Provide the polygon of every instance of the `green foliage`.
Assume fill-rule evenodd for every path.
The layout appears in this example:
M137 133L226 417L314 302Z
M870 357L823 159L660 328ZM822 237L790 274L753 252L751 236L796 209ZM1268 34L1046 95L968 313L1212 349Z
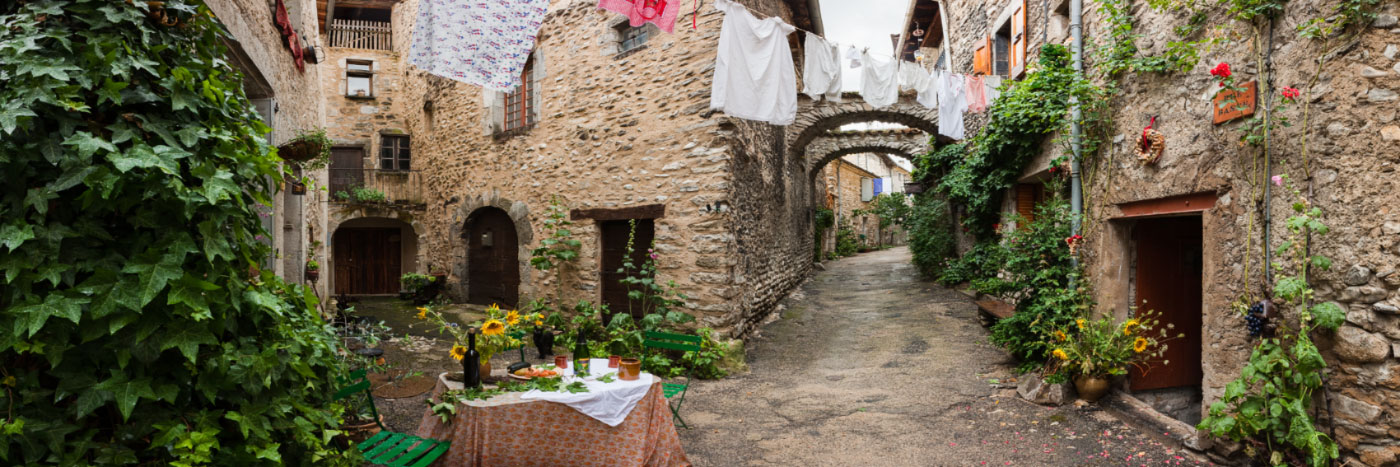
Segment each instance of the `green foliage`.
M333 196L338 200L345 202L349 202L365 204L387 203L387 195L380 190L361 186L349 187L349 191L342 190L334 193Z
M814 261L822 261L822 253L824 236L824 232L828 229L834 226L835 220L834 212L830 209L822 208L817 208L814 214Z
M835 254L840 257L852 256L856 254L859 248L859 241L856 234L851 228L848 222L843 221L837 231L836 249Z
M324 128L318 128L311 131L301 131L290 142L310 145L318 149L317 154L308 160L300 162L293 163L305 170L316 170L326 167L329 163L331 152L334 142L327 136Z
M883 193L872 198L870 213L878 217L879 228L884 229L893 226L902 226L906 225L911 209L909 201L904 193Z
M417 294L422 289L437 280L434 276L410 272L402 275L400 280L403 291L413 294Z
M619 281L628 292L628 315L644 314L642 319L649 329L661 320L676 323L692 322L694 317L682 311L688 297L681 292L674 281L660 282L657 278L656 262L660 256L651 246L647 249L645 259L641 264L634 263L635 220L629 220L630 230L622 265L617 272L625 275ZM636 310L631 309L633 302L640 302L640 309Z
M548 271L562 264L570 263L578 258L578 251L581 245L580 241L573 238L573 233L569 228L573 223L568 220L567 211L557 196L553 196L545 219L543 223L546 230L552 230L547 238L541 240L540 246L531 251L530 265L539 271Z
M1322 39L1330 37L1353 26L1370 24L1376 16L1374 8L1381 0L1342 0L1334 8L1330 16L1319 18L1313 18L1298 25L1297 28L1301 37L1315 39Z
M1098 50L1097 68L1105 77L1114 77L1126 71L1164 73L1178 72L1187 73L1195 68L1202 47L1216 41L1212 39L1191 40L1195 35L1203 29L1209 14L1197 0L1148 0L1149 6L1160 13L1184 13L1187 18L1186 23L1172 28L1177 39L1167 42L1165 52L1160 55L1141 55L1135 41L1142 36L1134 31L1134 20L1128 0L1097 0L1105 25L1106 45Z
M1078 318L1070 328L1053 331L1051 341L1054 373L1063 373L1066 377L1080 375L1102 377L1127 374L1129 366L1136 366L1145 371L1148 360L1161 360L1168 348L1167 341L1184 335L1169 336L1168 330L1174 327L1171 323L1161 324L1159 313L1150 310L1138 312L1120 324L1109 314L1096 319ZM1163 360L1164 365L1171 362Z
M94 0L6 2L0 10L0 169L7 181L0 191L0 380L5 381L0 397L0 464L99 464L190 465L335 464L349 461L331 445L342 407L330 400L340 375L337 338L316 312L315 295L256 267L271 255L257 211L271 205L273 182L285 176L264 137L266 132L225 57L225 32L205 6L180 0L159 3ZM154 8L175 26L158 25Z
M937 277L944 272L950 260L956 258L956 242L950 213L946 202L931 195L921 195L915 197L913 206L908 217L907 226L909 233L909 244L912 255L912 262L924 277Z
M1239 378L1229 383L1221 399L1210 407L1209 416L1198 425L1199 429L1237 441L1256 440L1256 445L1267 447L1269 453L1252 450L1255 457L1269 459L1271 464L1280 465L1289 457L1299 459L1291 462L1320 466L1328 465L1339 456L1337 443L1317 428L1309 412L1314 393L1323 386L1322 378L1326 363L1309 336L1315 330L1335 331L1345 320L1345 312L1333 303L1326 303L1309 306L1314 293L1306 277L1310 268L1330 266L1330 259L1308 255L1308 242L1329 232L1328 227L1322 223L1320 209L1311 207L1305 196L1282 175L1277 181L1295 201L1292 206L1294 214L1285 221L1288 234L1278 252L1278 261L1271 266L1277 271L1273 302L1281 309L1292 307L1298 311L1298 329L1293 333L1284 332L1285 323L1280 325L1280 338L1264 339L1256 345ZM1302 454L1295 456L1288 448Z
M576 314L572 321L572 326L557 337L556 344L572 350L579 334L585 336L591 357L604 358L612 355L629 356L640 356L644 370L662 377L673 377L688 373L696 377L717 379L727 376L722 364L730 355L727 347L714 338L713 331L708 328L700 328L696 333L704 338L701 351L689 353L683 356L658 350L645 348L643 330L687 333L681 325L694 319L687 315L679 321L674 321L661 314L651 313L636 321L626 313L612 313L605 327L602 323L603 317L608 316L606 307L597 307L586 301L581 301L575 308Z
M949 261L938 277L938 282L947 285L954 285L982 278L995 277L1004 263L1007 252L996 240L987 240L974 245L971 250L962 256ZM917 241L911 238L911 242Z

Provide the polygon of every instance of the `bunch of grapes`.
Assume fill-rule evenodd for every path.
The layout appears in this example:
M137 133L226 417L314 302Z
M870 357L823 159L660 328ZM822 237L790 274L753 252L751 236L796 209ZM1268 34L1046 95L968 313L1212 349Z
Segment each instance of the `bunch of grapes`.
M1265 320L1262 316L1264 312L1264 308L1262 302L1257 302L1250 307L1245 319L1249 333L1250 338L1258 337L1262 335L1265 325Z

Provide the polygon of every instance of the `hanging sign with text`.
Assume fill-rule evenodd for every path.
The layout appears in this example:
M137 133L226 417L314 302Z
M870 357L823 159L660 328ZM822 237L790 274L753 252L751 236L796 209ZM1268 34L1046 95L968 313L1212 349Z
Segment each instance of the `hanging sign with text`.
M1257 83L1252 81L1242 85L1243 91L1238 91L1227 89L1221 91L1213 98L1213 123L1218 124L1253 115L1256 107Z

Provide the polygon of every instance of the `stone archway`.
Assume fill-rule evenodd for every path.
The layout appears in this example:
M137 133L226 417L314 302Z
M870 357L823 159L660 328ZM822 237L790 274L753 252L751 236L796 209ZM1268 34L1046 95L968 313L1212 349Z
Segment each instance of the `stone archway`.
M529 261L534 232L530 220L529 208L524 202L516 201L501 197L499 192L493 191L464 199L461 204L453 208L448 239L452 256L448 288L455 297L464 300L469 296L470 278L470 259L466 240L468 221L472 218L472 214L483 208L497 208L506 215L514 227L517 245L516 260L519 280L517 293L519 297L531 297L535 295L531 278Z
M920 154L924 154L931 150L927 136L921 131L912 129L902 130L883 130L829 133L812 141L806 148L809 177L816 177L824 166L831 161L846 155L865 153L884 154L903 158L912 162Z
M938 111L919 104L913 95L902 95L895 104L877 109L867 104L857 96L843 96L843 102L838 103L826 101L814 102L802 96L798 114L793 124L787 130L787 146L792 154L802 156L806 154L809 144L846 124L878 121L899 124L932 135L938 135Z

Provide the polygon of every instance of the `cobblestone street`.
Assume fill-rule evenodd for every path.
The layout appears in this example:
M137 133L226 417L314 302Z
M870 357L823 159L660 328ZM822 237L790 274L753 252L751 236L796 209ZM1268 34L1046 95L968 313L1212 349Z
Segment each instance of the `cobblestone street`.
M919 280L909 263L907 248L894 248L827 263L829 270L817 273L750 344L748 363L752 372L717 381L705 381L693 388L681 413L692 429L680 431L688 454L697 465L1207 465L1206 460L1187 453L1166 438L1132 428L1105 411L1067 406L1053 409L1034 405L1015 395L1011 361L1004 352L986 343L987 331L978 323L976 307L965 295Z

